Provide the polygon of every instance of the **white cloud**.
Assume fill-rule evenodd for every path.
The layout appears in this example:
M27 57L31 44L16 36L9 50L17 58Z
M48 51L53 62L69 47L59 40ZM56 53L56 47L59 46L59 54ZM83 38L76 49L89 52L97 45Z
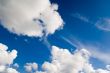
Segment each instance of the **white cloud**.
M5 70L5 66L1 65L3 66L0 66L0 72L3 72Z
M78 39L77 41L77 37L76 39L73 35L68 34L69 36L70 37L60 36L61 38L62 39L68 43L68 44L72 45L72 46L77 48L78 49L83 48L81 43Z
M0 18L2 25L3 26L9 30L10 32L15 33L19 35L24 35L32 37L41 37L45 35L53 34L56 30L60 29L63 25L63 21L60 15L57 11L58 9L58 5L56 4L50 4L52 3L48 0L9 0L11 1L7 0L0 0Z
M106 67L109 71L110 69L110 65L107 65Z
M18 71L12 68L6 68L4 72L2 73L20 73Z
M99 48L91 47L89 45L88 50L91 51L92 55L92 57L99 59L101 61L106 64L110 64L110 57L109 59L110 53L104 52L97 49Z
M91 52L92 56L92 57L96 58L106 64L110 64L110 57L109 59L110 53L102 51L103 50L99 50L103 47L100 46L100 47L96 45L94 46L95 45L90 45L90 42L87 43L83 42L82 44L82 41L80 41L72 35L68 35L70 36L68 37L61 36L61 38L69 44L77 48L78 49L85 48L89 51Z
M37 71L32 71L31 69L31 73L110 73L109 69L107 68L108 69L103 69L97 68L99 69L94 69L94 66L93 68L92 64L89 63L89 59L91 55L90 52L86 51L88 50L82 49L78 51L73 52L75 53L71 53L66 49L59 48L55 46L52 46L52 53L51 51L52 55L52 59L51 62L44 62L44 64L42 66L43 71L38 71L38 69L35 70ZM108 67L110 66L108 65L107 65Z
M98 29L106 31L110 31L110 18L102 18L98 20L95 25Z
M16 64L13 64L14 69L15 68L19 68L19 64L18 63L14 63Z
M35 71L39 68L38 67L37 63L26 63L26 65L24 67L27 72L30 72Z
M8 51L7 52L8 47L7 46L0 43L0 65L9 65L13 63L13 61L17 56L17 51L16 50Z
M12 65L14 60L17 56L17 51L16 50L8 51L7 52L8 47L5 45L1 43L0 44L0 73L20 73L18 71L11 67L9 66Z

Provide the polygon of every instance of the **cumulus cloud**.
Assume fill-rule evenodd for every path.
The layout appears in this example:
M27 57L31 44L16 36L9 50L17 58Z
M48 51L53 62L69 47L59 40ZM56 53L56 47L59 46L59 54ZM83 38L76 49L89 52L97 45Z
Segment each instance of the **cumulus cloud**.
M50 4L52 3L48 0L9 0L11 1L7 0L0 0L0 17L1 25L7 29L11 32L16 34L19 35L25 35L31 37L41 37L45 35L48 36L46 35L52 34L57 30L61 28L62 28L63 24L63 21L60 15L57 11L58 9L58 5L56 4Z
M8 47L7 46L0 43L0 65L3 65L1 64L5 65L9 65L13 63L13 61L17 56L17 51L16 50L8 51L7 52Z
M51 50L52 55L52 59L51 62L44 62L44 64L42 66L43 71L38 71L37 67L36 70L37 71L31 71L31 73L110 73L109 66L110 65L107 65L107 69L103 69L99 68L100 69L94 69L93 65L92 67L92 64L89 63L89 59L91 55L91 53L84 49L82 49L78 51L76 51L73 53L70 52L66 49L59 48L55 46L52 46L52 52Z
M95 25L98 29L106 31L110 31L110 18L102 18L98 20Z
M36 71L38 68L38 64L34 62L35 63L26 63L26 65L24 67L27 72L29 72Z
M1 43L0 44L0 73L19 73L17 70L9 66L12 65L14 60L17 56L17 51L16 50L8 51L7 52L8 48L6 45L5 45Z

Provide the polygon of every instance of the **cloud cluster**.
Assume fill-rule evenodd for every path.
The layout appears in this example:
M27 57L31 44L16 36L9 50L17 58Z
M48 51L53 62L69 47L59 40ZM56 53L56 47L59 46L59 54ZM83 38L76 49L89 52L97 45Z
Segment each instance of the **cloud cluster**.
M89 58L90 58L92 54L88 51L84 49L78 50L73 53L69 52L67 49L63 49L55 46L52 46L52 50L51 52L52 56L51 57L51 61L49 62L46 61L42 66L42 70L39 71L38 68L38 64L34 62L32 63L26 63L26 65L24 67L26 72L31 73L110 73L110 65L108 65L107 64L106 69L100 69L102 68L94 69L93 65L92 67L92 64L89 63ZM17 63L13 64L14 59L17 57L17 52L16 50L8 51L8 47L5 45L1 43L0 44L0 73L19 73L16 69L12 68L15 67L17 67L18 69L19 65ZM10 66L13 65L13 66L14 67Z
M11 32L16 34L19 35L25 35L31 37L39 37L46 36L50 34L52 34L57 30L61 28L62 28L63 24L63 21L60 15L57 11L58 9L58 5L56 4L50 4L52 3L48 0L9 0L11 1L7 0L0 0L0 17L1 25L7 29Z
M99 69L101 68L97 69L93 69L95 68L92 66L93 65L89 63L89 59L91 55L90 52L86 51L88 50L82 49L78 51L73 52L75 53L71 53L66 49L62 49L55 46L52 47L52 52L51 52L52 54L52 58L51 62L44 62L44 64L42 66L43 71L38 71L37 67L35 72L35 70L30 72L33 73L110 73L110 66L108 65L107 64L107 69ZM31 67L32 69L32 65L31 63ZM28 69L27 67L26 71ZM37 63L36 65L38 66Z
M9 66L12 65L14 60L17 56L17 51L16 50L8 51L7 52L8 47L5 45L1 43L0 44L0 73L19 73L17 70Z

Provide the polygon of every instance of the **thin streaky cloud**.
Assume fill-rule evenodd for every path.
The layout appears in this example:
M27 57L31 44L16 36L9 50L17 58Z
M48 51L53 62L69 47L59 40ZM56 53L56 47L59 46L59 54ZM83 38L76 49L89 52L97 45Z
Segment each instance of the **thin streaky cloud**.
M89 19L86 17L78 13L74 13L76 14L72 14L72 16L81 20L87 22L89 22Z
M72 45L72 46L77 48L78 49L83 48L83 46L80 41L73 36L68 37L62 36L60 36L61 38L62 39L68 43L68 44Z
M101 30L106 31L110 31L110 18L101 18L98 20L97 21L95 24L96 27Z
M95 28L99 28L97 29L105 31L110 31L110 18L106 17L99 18L96 22L94 22L87 17L83 15L82 15L79 13L76 13L72 14L73 17L78 19L87 23L92 24L95 26L97 27Z
M50 49L52 46L47 37L46 36L41 39L39 40L42 41L44 45L48 48L49 52L50 51L52 50Z
M89 45L86 44L85 48L86 48L91 52L93 57L98 59L106 64L110 64L110 57L109 59L110 54L106 52L104 52L100 50L102 48L100 47L95 46L91 45L93 46Z
M69 44L77 48L78 49L84 48L91 52L92 56L92 57L96 58L106 64L110 64L110 57L109 59L110 54L102 51L101 50L100 51L101 47L93 46L95 45L90 45L88 41L88 44L86 44L77 39L73 36L67 37L62 36L61 38Z
M79 13L73 13L71 16L80 20L90 24L94 24L89 18Z

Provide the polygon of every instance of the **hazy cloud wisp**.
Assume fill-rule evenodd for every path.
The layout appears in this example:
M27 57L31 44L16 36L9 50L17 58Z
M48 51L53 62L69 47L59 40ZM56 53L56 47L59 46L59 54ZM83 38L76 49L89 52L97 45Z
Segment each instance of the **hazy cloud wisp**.
M110 31L110 18L102 18L98 20L95 25L98 29L106 31Z

